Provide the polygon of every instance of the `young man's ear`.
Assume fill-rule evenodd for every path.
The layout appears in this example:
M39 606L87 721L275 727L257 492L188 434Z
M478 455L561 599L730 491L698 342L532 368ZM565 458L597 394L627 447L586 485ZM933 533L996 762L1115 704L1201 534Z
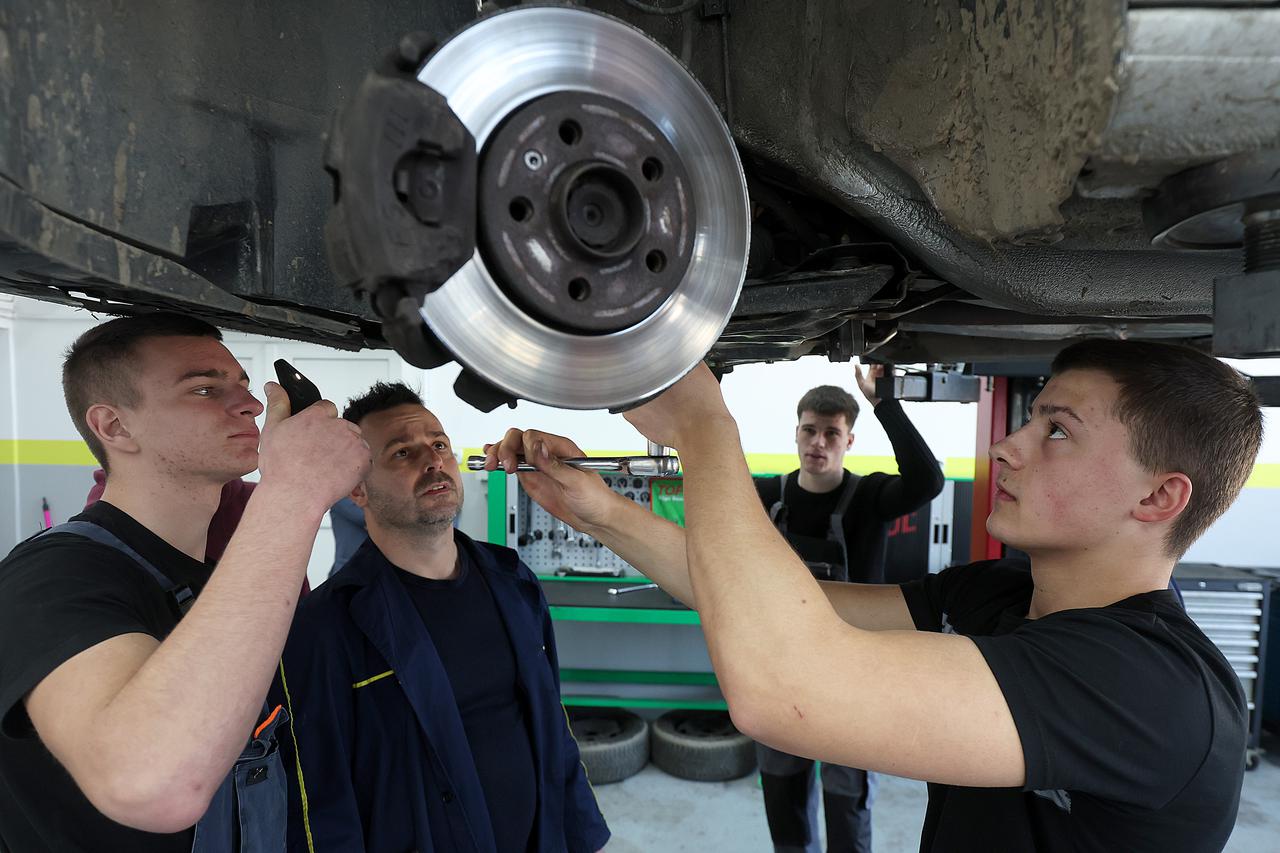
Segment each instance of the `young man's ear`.
M94 404L86 411L86 423L104 449L120 454L138 453L139 446L122 420L120 412L115 407L105 404Z
M363 510L367 507L368 503L367 494L362 481L354 487L349 496L356 505Z
M1172 473L1161 476L1152 492L1142 500L1134 513L1135 519L1145 522L1162 522L1174 519L1186 508L1192 493L1192 485L1188 477L1181 473Z

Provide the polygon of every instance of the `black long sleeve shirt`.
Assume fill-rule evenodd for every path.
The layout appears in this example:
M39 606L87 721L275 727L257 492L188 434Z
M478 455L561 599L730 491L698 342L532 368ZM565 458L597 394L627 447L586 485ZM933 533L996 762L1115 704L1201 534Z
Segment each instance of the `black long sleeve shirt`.
M887 523L926 504L941 492L945 482L941 467L897 400L885 399L873 409L893 446L900 473L896 475L879 472L864 476L858 485L844 520L844 533L849 562L849 579L854 582L883 583L885 558ZM830 520L850 472L845 471L841 486L828 492L814 493L799 487L798 470L791 476L785 499L789 532L823 539L828 533ZM766 509L778 501L782 477L756 479L757 490Z

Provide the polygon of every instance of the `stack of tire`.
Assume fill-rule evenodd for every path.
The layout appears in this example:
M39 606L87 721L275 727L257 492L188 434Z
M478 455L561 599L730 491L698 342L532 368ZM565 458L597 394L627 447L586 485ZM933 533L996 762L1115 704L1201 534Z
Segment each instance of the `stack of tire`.
M736 730L727 713L719 711L677 710L666 713L650 724L640 717L624 710L605 708L576 708L569 711L570 726L591 784L598 785L621 781L639 772L651 758L658 768L675 777L695 781L725 781L740 778L754 771L756 766L754 742Z

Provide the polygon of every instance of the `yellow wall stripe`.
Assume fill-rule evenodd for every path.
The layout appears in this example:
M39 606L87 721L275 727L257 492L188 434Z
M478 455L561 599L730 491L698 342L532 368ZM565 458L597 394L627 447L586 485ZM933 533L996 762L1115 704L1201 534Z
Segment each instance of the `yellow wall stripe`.
M1250 477L1245 484L1245 488L1265 488L1280 489L1280 464L1272 463L1257 464Z
M786 473L799 468L797 455L793 453L750 453L745 456L751 472L757 475L772 475ZM896 460L891 456L847 456L844 461L844 467L853 472L862 475L880 471L894 473L898 471ZM1245 488L1280 488L1280 463L1263 463L1255 466L1253 473L1246 483ZM974 478L975 465L973 457L950 457L943 461L944 476L949 480L970 481ZM643 451L633 449L626 451L588 450L587 455L592 457L607 456L638 455ZM463 451L463 458L470 455L482 455L482 448L468 448Z
M395 674L393 670L389 670L352 684L352 689L358 689Z
M36 465L99 466L84 442L80 440L64 440L0 439L0 464L9 465L29 464Z
M799 467L799 461L795 452L789 453L750 453L745 456L752 474L763 475L783 474L795 470ZM891 456L858 456L845 456L844 467L856 474L864 475L880 471L895 473L897 469L896 459Z
M972 481L975 473L975 460L971 457L948 457L943 464L944 478L952 480Z
M97 467L97 463L82 440L0 439L0 465L55 465ZM763 475L786 473L799 467L795 453L751 453L746 457L752 473ZM891 456L847 456L844 467L855 473L866 474L878 471L897 473L896 460ZM1264 463L1256 465L1244 487L1280 489L1280 463ZM944 476L954 480L971 480L974 475L974 460L969 457L949 457L944 462ZM643 452L638 449L623 450L588 450L587 455L596 457L603 456L636 455ZM483 454L482 448L465 448L463 457Z

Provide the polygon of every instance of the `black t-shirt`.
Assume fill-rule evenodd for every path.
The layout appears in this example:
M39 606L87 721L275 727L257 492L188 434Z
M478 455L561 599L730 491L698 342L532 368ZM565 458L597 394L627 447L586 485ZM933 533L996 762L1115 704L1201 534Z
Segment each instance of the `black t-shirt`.
M861 478L844 518L844 534L849 561L849 579L856 582L883 583L886 542L886 523L926 504L941 492L945 482L942 472L930 449L896 400L887 399L875 406L874 411L894 449L900 474L874 473ZM787 508L787 528L789 533L822 539L828 536L831 517L851 474L846 470L839 488L818 494L799 487L797 471L792 474L784 501ZM756 478L755 486L767 511L779 500L781 477Z
M1034 587L1027 563L1005 559L956 567L901 587L917 629L968 635L979 648L1006 698L1022 743L1027 777L1022 789L975 788L930 784L921 851L1127 851L1182 853L1220 851L1229 837L1237 813L1247 734L1247 704L1238 679L1221 653L1188 617L1170 590L1142 593L1104 607L1061 611L1033 620L1025 619Z
M459 551L459 575L451 580L430 580L397 569L397 573L425 624L449 679L488 807L499 853L526 853L537 809L537 778L524 707L518 687L516 661L504 623L481 572Z
M19 544L0 565L0 713L3 717L0 739L0 837L9 850L22 853L49 851L128 851L140 853L191 851L193 831L162 835L137 831L114 822L95 809L36 735L25 708L24 697L58 666L98 643L123 634L144 633L161 640L178 624L170 598L151 575L115 548L69 534L52 534ZM109 530L180 585L185 583L197 594L209 578L210 568L177 550L117 508L101 500L73 519L93 522Z

